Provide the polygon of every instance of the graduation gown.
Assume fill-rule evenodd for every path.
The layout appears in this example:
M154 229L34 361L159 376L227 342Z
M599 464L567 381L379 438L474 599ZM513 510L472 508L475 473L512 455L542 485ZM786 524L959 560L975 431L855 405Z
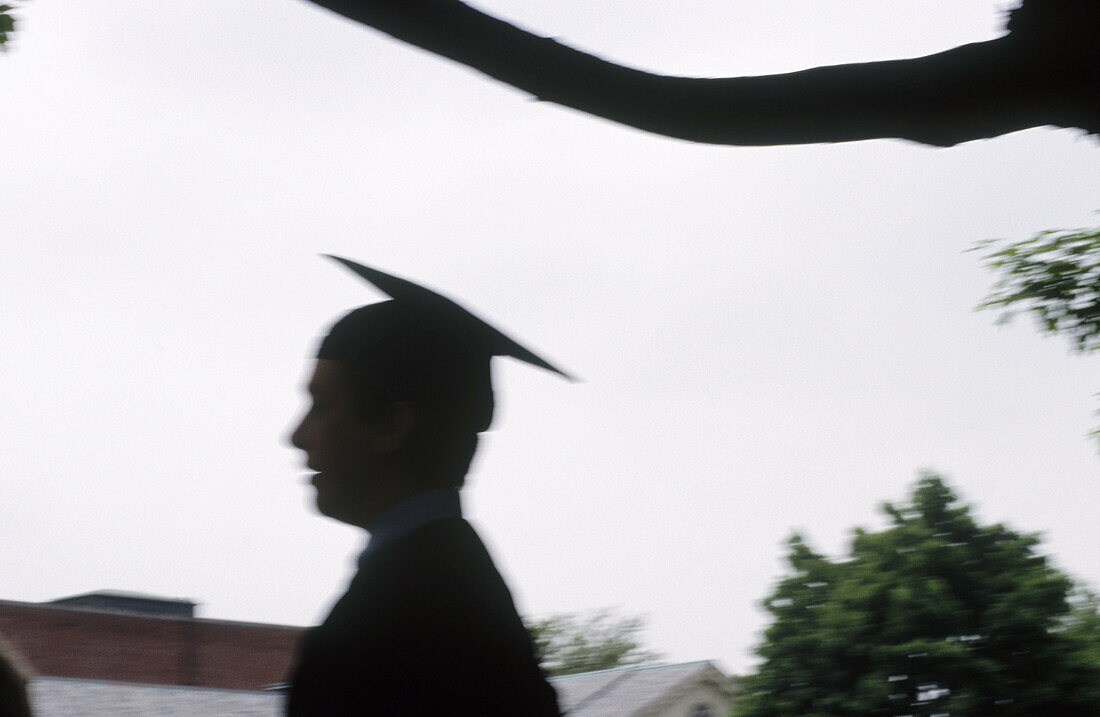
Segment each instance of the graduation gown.
M555 693L538 666L529 637L515 609L512 597L478 536L463 518L451 517L429 523L383 549L365 555L357 575L322 625L307 632L300 645L287 702L289 717L473 715L559 716Z

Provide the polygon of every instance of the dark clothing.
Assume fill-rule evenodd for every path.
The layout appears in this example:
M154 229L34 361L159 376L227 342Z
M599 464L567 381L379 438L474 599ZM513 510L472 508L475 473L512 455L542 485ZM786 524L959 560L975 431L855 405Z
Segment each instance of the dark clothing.
M349 588L322 625L308 632L301 642L288 698L287 713L290 717L473 715L530 717L559 716L556 696L539 669L528 634L519 619L510 594L480 539L465 520L453 516L430 523L382 549L367 552Z

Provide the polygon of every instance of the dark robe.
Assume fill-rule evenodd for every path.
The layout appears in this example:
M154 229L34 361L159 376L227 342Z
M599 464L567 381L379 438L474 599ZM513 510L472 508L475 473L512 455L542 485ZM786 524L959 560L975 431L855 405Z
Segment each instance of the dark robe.
M385 548L365 554L360 570L322 625L307 632L301 643L286 706L289 717L444 715L514 715L522 717L559 716L555 693L539 669L529 637L515 609L512 597L473 528L461 518L447 518L427 524Z

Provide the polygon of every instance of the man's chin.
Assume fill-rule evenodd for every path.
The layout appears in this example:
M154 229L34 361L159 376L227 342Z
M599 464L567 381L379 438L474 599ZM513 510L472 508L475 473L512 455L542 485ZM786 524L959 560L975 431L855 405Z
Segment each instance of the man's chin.
M323 490L318 490L315 499L316 508L321 515L339 520L341 511L339 509L340 501L334 499L331 494Z
M341 499L323 485L316 485L317 491L315 499L316 508L321 515L350 525L358 525L348 509L349 501Z
M329 500L325 500L319 495L316 501L317 510L323 516L350 525L359 526L346 511L340 509L340 504Z
M338 502L333 499L332 492L332 487L325 474L319 472L312 475L308 481L316 490L315 499L315 503L318 510L322 515L329 517L335 517L333 514L334 503Z
M364 493L364 483L360 480L348 479L343 473L317 472L307 480L316 489L315 502L318 512L324 516L357 527L364 527L364 516L375 512L369 508L373 503L370 496Z

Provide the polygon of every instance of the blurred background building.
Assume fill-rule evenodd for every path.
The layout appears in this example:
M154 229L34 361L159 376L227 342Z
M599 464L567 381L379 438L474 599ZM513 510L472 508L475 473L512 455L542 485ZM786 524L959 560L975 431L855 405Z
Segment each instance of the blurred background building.
M100 591L39 603L0 601L0 631L32 672L29 693L36 717L96 715L235 715L274 716L282 713L281 686L289 671L301 627L196 618L194 601L113 591Z
M98 591L39 603L0 601L0 632L32 674L29 689L35 717L90 717L131 715L237 717L275 717L283 712L282 692L303 627L196 618L194 601L118 591ZM624 667L552 678L563 713L576 716L715 717L727 715L732 705L734 682L711 663L706 661L679 664Z

